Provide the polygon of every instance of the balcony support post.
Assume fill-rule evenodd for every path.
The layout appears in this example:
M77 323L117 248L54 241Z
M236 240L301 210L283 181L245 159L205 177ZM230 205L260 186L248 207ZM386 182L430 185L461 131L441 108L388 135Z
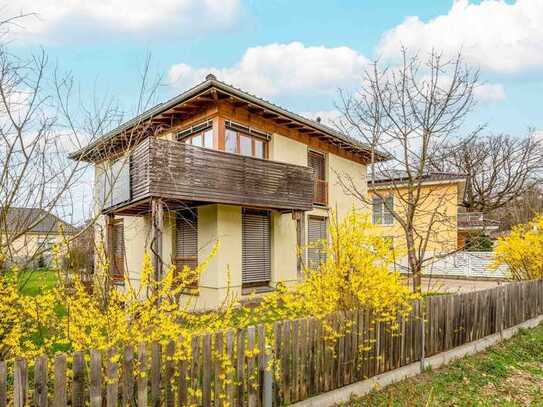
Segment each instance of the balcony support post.
M162 265L162 244L163 222L163 204L161 200L157 198L152 198L151 203L151 252L152 260L155 276L155 280L158 281L162 278L163 274Z
M306 258L305 253L305 211L293 211L292 214L293 219L296 221L297 250L297 276L299 282L303 279L303 266Z

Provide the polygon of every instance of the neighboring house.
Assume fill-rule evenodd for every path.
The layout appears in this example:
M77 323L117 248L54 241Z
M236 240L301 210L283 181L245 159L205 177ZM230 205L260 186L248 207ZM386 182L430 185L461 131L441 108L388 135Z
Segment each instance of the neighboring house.
M426 254L430 256L449 253L464 248L467 242L480 235L485 235L498 228L498 223L487 219L480 213L465 213L459 205L462 201L466 177L460 174L437 172L427 174L423 177L420 190L421 195L420 204L416 211L416 215L414 223L417 234L424 236L432 223ZM377 176L374 183L368 183L369 195L372 202L372 220L381 235L390 238L401 252L405 245L404 231L388 209L392 207L396 213L402 213L406 206L405 201L408 191L405 174L400 171L389 171L386 176ZM377 191L381 197L376 196Z
M339 218L352 208L362 209L362 204L343 189L338 177L343 175L351 179L360 191L366 191L366 168L370 155L368 147L316 121L310 120L217 80L213 75L208 75L205 81L165 103L159 105L115 129L94 143L70 156L95 163L97 203L102 215L107 252L120 285L124 274L134 283L138 281L145 251L151 253L158 278L168 264L194 266L208 255L215 241L220 241L220 251L196 283L194 292L200 308L211 308L221 304L229 290L242 297L254 291L263 292L272 289L279 282L291 285L301 278L302 262L318 262L321 254L314 249L298 258L297 247L326 237L330 210L337 209Z
M51 250L55 244L60 243L64 237L73 236L78 231L75 227L59 218L55 215L41 208L32 208L12 207L5 211L5 224L6 231L3 232L3 243L10 241L5 250L5 254L8 262L24 266L46 266L50 264L52 255Z

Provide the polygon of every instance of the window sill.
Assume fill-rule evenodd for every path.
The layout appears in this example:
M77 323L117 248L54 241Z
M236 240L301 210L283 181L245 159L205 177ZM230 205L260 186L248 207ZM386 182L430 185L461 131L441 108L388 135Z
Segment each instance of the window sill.
M242 288L242 294L243 296L247 296L253 294L257 294L266 293L270 292L275 291L275 288L268 285L264 285L266 286L262 286L250 287Z

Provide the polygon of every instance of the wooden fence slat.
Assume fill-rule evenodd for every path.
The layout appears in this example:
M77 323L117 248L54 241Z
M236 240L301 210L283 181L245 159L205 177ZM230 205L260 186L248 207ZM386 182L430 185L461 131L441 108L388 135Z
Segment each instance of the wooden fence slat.
M184 358L178 362L179 372L177 380L178 380L178 407L188 406L188 388L187 384L188 378L188 361Z
M192 355L191 364L191 373L190 400L191 405L201 405L201 391L200 380L201 376L200 367L201 366L200 359L200 348L201 336L193 336L191 340Z
M259 387L260 398L259 396L257 402L258 407L262 407L264 400L264 383L265 377L267 370L266 364L268 359L266 353L266 341L265 326L261 324L256 327L257 332L258 350L257 368L258 376L257 382Z
M34 405L38 407L47 407L48 403L48 359L46 355L41 355L36 359L34 369Z
M205 334L203 337L203 345L202 354L203 360L202 364L203 368L202 377L202 405L205 407L210 407L212 404L212 399L211 395L212 391L211 384L211 374L213 366L212 361L211 347L212 343L212 338L210 334Z
M226 396L226 400L230 406L234 406L235 401L234 382L234 373L232 369L226 373L227 375ZM234 334L232 330L228 330L226 333L226 345L225 356L230 363L234 366L233 362L234 356Z
M73 353L72 372L73 372L72 385L72 407L83 407L85 403L85 394L84 390L85 382L85 369L84 356L82 351L78 351Z
M123 405L127 407L131 406L135 406L134 389L135 389L134 370L134 352L132 347L128 346L125 350L123 355L122 380L122 393Z
M53 407L65 407L67 404L67 391L66 387L67 383L66 377L67 365L66 355L62 353L56 355L54 361L54 374L55 378L54 382L54 386Z
M96 350L91 350L90 355L90 387L89 391L90 395L90 403L91 407L102 407L102 355L100 351Z
M241 406L244 405L244 398L246 385L245 364L245 337L246 331L242 329L237 331L236 349L236 353L237 387L236 397L237 401L237 405Z
M175 341L171 341L166 345L164 377L165 397L165 403L166 407L173 407L175 402L173 383L175 372L174 362L175 350Z
M0 361L0 407L6 407L7 405L7 391L8 393L7 384L7 365L5 361Z
M258 393L257 395L258 386L257 382L258 376L256 369L256 358L254 355L256 344L256 329L253 325L247 328L247 350L249 353L249 357L247 357L247 398L248 407L256 407L257 405Z
M111 349L107 358L106 367L107 386L106 387L106 403L107 407L113 407L118 404L119 396L118 385L119 387L118 374L118 364L113 359L116 354L116 349Z
M25 406L27 402L28 382L28 376L27 361L22 358L18 358L15 360L14 373L14 397L13 399L14 403L14 407L21 407Z
M160 407L161 397L161 347L160 343L155 341L151 343L151 374L150 378L151 386L150 392L151 404L152 407Z
M214 346L214 380L213 391L214 395L213 399L216 407L221 407L224 405L223 398L224 385L225 381L221 379L223 372L222 359L224 356L224 350L223 333L219 331L220 332L215 333L213 342Z
M137 407L147 407L148 401L148 377L147 373L148 369L147 357L146 346L144 343L141 343L138 348L138 368L139 370L137 380Z

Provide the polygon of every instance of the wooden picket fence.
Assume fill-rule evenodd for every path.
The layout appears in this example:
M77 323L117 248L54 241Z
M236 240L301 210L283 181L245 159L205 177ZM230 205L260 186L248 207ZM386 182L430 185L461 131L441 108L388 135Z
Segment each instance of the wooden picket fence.
M51 362L44 356L38 357L30 370L28 360L18 359L12 363L0 362L0 407L33 405L40 406L132 406L247 406L251 407L287 405L400 367L433 355L488 336L543 314L543 280L508 284L487 290L454 295L432 296L414 304L411 314L398 320L394 328L391 323L375 322L368 310L337 313L323 323L313 318L276 322L268 333L264 325L197 336L191 339L191 360L177 360L174 356L178 343L173 342L163 345L157 343L143 344L136 349L126 348L119 360L97 351L57 354ZM347 326L345 333L330 341L327 326L336 332Z

